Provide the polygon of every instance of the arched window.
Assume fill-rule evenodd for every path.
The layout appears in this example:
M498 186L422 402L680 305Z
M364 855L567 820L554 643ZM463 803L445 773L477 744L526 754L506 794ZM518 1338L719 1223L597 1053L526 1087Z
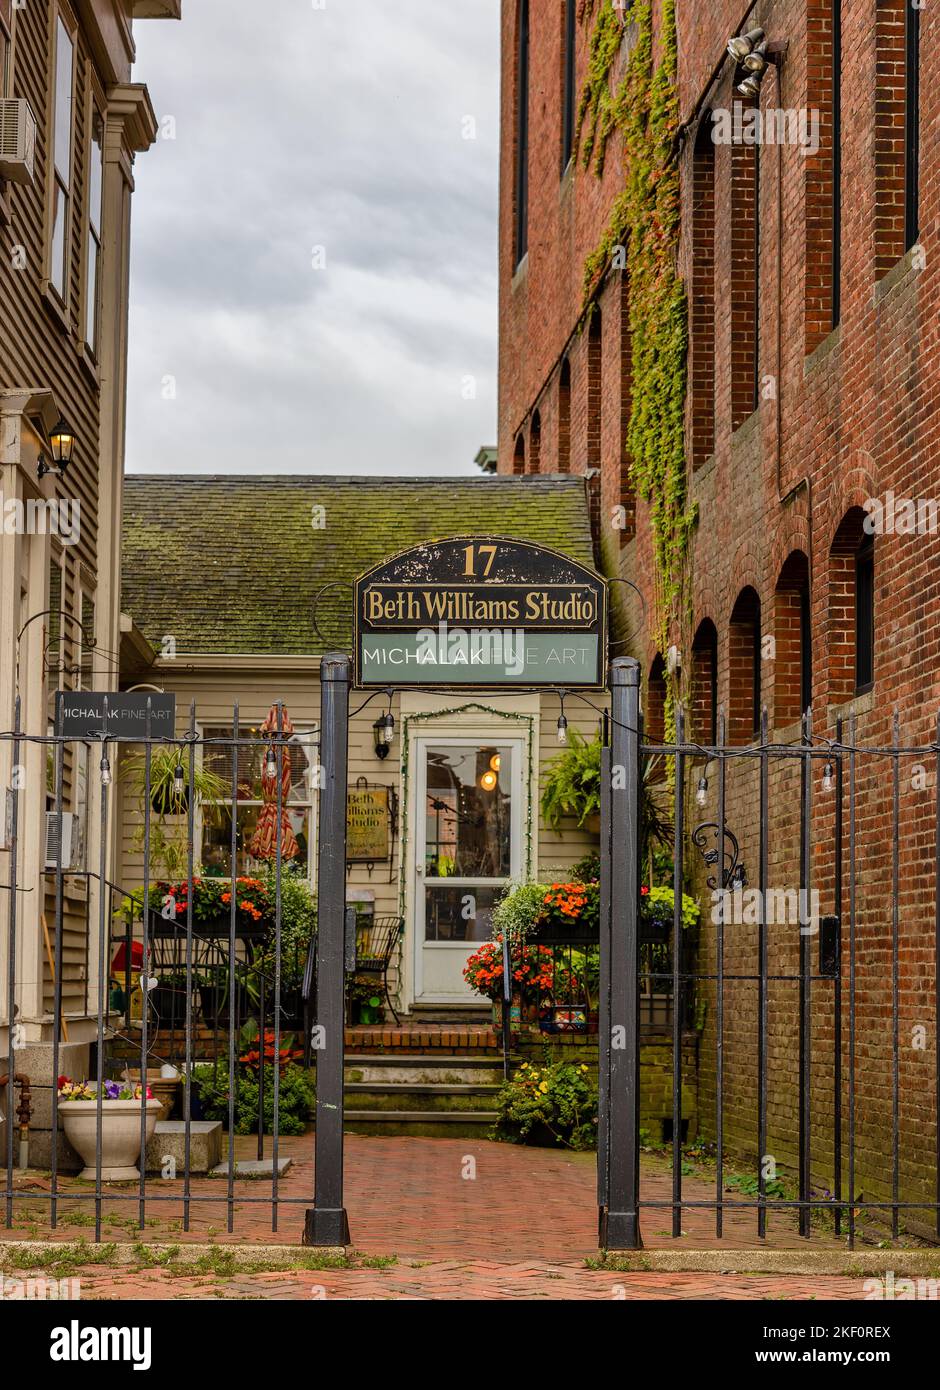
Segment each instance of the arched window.
M801 551L795 551L787 559L779 576L774 597L774 720L776 727L796 722L810 705L812 696L812 659L809 570L808 557Z
M538 474L540 470L541 428L540 412L536 410L533 414L530 428L528 472L532 474Z
M753 587L746 587L739 595L731 614L729 638L729 689L728 730L730 743L741 745L751 742L760 728L761 708L761 606L759 597Z
M709 746L715 746L717 739L718 637L714 623L709 619L704 619L698 627L692 646L692 728L694 740Z
M644 712L644 737L650 743L663 742L665 738L665 713L667 693L665 664L661 655L657 654L650 668L647 684L647 697Z
M513 464L513 475L521 475L525 473L525 443L522 433L516 439Z
M561 365L558 392L558 473L570 473L571 392L571 372L569 359L566 357Z
M829 695L834 703L843 702L870 689L875 677L874 575L875 555L874 537L865 531L865 514L859 506L847 512L837 530L830 549L827 646L829 665Z

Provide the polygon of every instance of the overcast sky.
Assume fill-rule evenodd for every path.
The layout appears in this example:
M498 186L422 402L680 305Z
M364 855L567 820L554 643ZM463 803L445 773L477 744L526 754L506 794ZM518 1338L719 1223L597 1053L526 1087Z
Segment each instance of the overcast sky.
M154 148L138 158L133 213L127 464L129 471L474 473L473 457L481 444L495 443L497 177L499 41L498 0L183 0L183 23L139 21L136 79L147 82L163 131Z

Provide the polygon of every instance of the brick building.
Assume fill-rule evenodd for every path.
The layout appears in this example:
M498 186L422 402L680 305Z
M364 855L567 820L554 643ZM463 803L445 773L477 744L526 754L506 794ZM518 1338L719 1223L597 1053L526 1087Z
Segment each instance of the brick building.
M694 522L683 558L685 602L663 605L650 498L638 495L629 447L639 307L619 240L608 236L602 271L584 298L584 266L617 218L617 201L629 183L629 111L620 98L633 51L651 25L653 62L670 76L669 4L636 0L611 7L611 0L503 0L499 472L582 473L592 478L598 556L606 572L630 578L645 596L625 616L643 672L647 733L661 738L670 693L688 711L694 739L712 744L720 706L731 745L754 744L765 705L770 742L798 745L801 711L811 706L814 732L829 739L854 716L858 745L890 746L896 706L901 746L930 747L940 706L937 498L938 175L937 14L902 0L675 1L675 150L681 204L675 258L686 296L688 345L683 393L686 495ZM898 836L893 833L892 759L871 753L857 756L857 1031L854 1052L858 1181L868 1195L892 1196L892 1115L900 1120L899 1191L910 1199L936 1200L935 753L898 759ZM796 983L771 986L768 1016L768 1150L786 1165L795 1162L798 1099ZM753 983L725 988L725 1137L754 1152L757 1007ZM812 992L812 1175L821 1187L831 1182L837 1051L845 1116L849 1042L836 1048L832 985ZM769 883L799 884L800 766L780 758L769 772ZM812 878L824 913L840 913L847 953L848 894L835 901L834 800L812 763ZM755 882L758 853L758 760L728 762L727 816ZM714 1127L716 1000L706 986L699 1015L702 1104ZM746 73L726 51L729 39L759 26L767 37L767 66L750 97L736 90ZM726 937L725 970L753 970L758 930L745 924ZM800 962L792 933L769 931L769 969L784 974ZM599 71L608 142L601 172L589 147ZM714 964L715 932L705 928L699 945L702 969ZM668 646L680 653L671 692L666 672ZM715 767L698 763L689 773L714 783ZM891 1011L896 961L898 1013Z

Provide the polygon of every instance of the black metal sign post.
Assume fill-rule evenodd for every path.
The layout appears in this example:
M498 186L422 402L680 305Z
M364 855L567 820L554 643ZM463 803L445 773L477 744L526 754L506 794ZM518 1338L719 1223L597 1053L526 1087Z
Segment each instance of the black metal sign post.
M603 1133L599 1138L598 1160L605 1170L599 1177L599 1193L607 1196L599 1214L600 1245L604 1249L624 1250L642 1247L639 1225L639 1143L638 892L639 698L640 667L634 659L618 658L611 665L611 715L610 786L602 801L602 898L609 911L608 967L601 991L601 1047L605 1060L602 1077L606 1093L602 1107ZM607 924L602 920L602 951Z
M317 1021L314 1043L317 1059L314 1208L306 1210L304 1245L334 1247L350 1245L350 1233L343 1198L344 1068L346 921L345 895L347 804L348 723L351 660L344 654L328 653L321 659L321 736L320 757L322 768L318 846Z

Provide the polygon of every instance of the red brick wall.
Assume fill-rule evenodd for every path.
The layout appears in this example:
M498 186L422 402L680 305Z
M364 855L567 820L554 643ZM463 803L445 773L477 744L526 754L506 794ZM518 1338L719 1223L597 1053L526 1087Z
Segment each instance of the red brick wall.
M734 604L748 585L760 599L762 636L776 639L761 664L762 695L775 737L799 716L797 589L782 582L800 553L808 559L814 729L834 738L836 717L857 713L859 742L878 747L890 742L892 708L901 710L902 742L929 744L940 705L940 534L878 535L875 547L875 684L871 693L854 698L854 558L839 527L869 497L940 497L937 457L940 440L940 257L933 245L940 219L940 6L921 10L921 235L926 254L903 254L903 0L860 0L842 5L842 320L831 332L831 236L830 10L824 0L759 0L750 17L789 50L763 82L760 108L820 108L822 145L816 157L779 143L761 150L759 296L756 315L734 288L749 242L732 212L754 153L714 147L714 314L708 322L708 256L699 257L704 169L698 124L703 112L733 105L732 65L721 57L744 12L740 0L678 0L680 111L688 125L681 148L682 222L679 262L691 299L690 399L687 405L690 493L700 516L691 542L692 614L669 637L691 658L692 635L707 618L717 630L718 700L743 739L753 716L734 700L748 684ZM511 146L504 142L500 287L500 470L511 471L515 438L537 407L542 413L542 469L559 465L558 370L566 352L570 359L570 468L580 472L598 461L589 444L589 333L579 331L582 264L599 240L623 177L620 138L613 136L602 181L583 171L558 179L559 0L533 0L530 253L517 275L510 264ZM890 766L882 756L859 755L857 939L859 1170L866 1195L885 1191L891 1095L890 896L891 869ZM919 1023L935 1038L933 931L935 758L925 758L926 783L917 785L905 760L900 810L901 1049L903 1182L911 1192L925 1190L936 1134L933 1043L918 1051L909 1040ZM647 617L656 612L648 506L637 498L625 537L608 535L609 504L621 496L626 393L623 276L612 271L601 291L600 545L604 561L641 586ZM752 1150L756 1141L756 993L742 981L726 989L727 1142ZM770 1141L781 1162L793 1157L797 1110L795 985L774 985L770 1013ZM813 992L814 1171L825 1184L832 1151L832 985ZM771 762L771 883L798 886L799 767L783 759ZM758 857L758 764L749 758L730 760L727 814L754 882ZM834 900L833 799L821 793L822 764L813 764L813 877L826 912L849 907ZM702 1105L705 1127L714 1123L715 995L703 985ZM756 933L737 927L726 941L726 970L754 973ZM775 930L770 941L771 968L785 972L798 960L798 936ZM753 414L744 395L744 353L750 365L759 351L761 397ZM693 687L696 660L684 660L679 694L702 715ZM657 652L651 630L635 639L635 653L648 673ZM701 936L701 966L714 969L715 928ZM588 27L578 33L578 83L584 78ZM635 604L627 631L641 630L644 609ZM511 112L511 85L504 79L504 120ZM507 0L502 9L505 40L514 6Z

